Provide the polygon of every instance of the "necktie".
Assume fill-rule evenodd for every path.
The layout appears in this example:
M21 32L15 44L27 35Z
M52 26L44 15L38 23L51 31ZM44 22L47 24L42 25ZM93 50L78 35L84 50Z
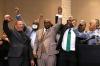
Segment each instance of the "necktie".
M69 29L67 39L66 51L70 51L70 47L71 37L71 29Z

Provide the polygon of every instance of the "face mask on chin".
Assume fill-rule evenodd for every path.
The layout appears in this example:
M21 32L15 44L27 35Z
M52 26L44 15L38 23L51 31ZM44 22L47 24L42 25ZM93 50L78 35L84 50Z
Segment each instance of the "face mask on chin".
M33 30L37 30L38 28L39 27L35 24L33 24L32 27Z

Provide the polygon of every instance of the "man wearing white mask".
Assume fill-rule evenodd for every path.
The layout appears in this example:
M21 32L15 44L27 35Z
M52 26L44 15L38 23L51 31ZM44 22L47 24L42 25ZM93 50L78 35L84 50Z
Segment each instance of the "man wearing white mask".
M30 36L31 40L31 45L33 49L35 39L36 37L36 31L37 31L39 27L39 22L38 24L35 20L32 25L32 28Z
M34 21L32 25L30 34L31 44L32 50L34 47L34 42L36 37L36 33L39 27L39 23L36 21ZM37 60L38 59L34 58L35 64L35 66L37 66Z

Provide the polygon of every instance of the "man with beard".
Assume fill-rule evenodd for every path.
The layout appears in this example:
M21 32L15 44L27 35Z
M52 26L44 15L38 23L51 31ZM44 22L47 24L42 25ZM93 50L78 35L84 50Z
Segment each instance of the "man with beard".
M87 44L87 39L86 41L87 37L87 32L85 31L86 25L86 24L85 20L80 20L80 22L77 29L75 29L76 37L77 35L77 39L78 41L79 39L78 44Z
M12 20L11 16L9 15L5 15L4 18L3 25L3 29L4 31L8 37L10 42L10 48L8 54L8 62L9 66L29 66L31 65L29 64L34 65L33 56L32 55L32 51L30 43L30 41L29 37L25 34L23 28L24 30L24 25L23 21L19 21L15 22L14 29L10 29L8 25L8 22L9 24Z
M65 24L61 32L61 36L58 43L57 50L59 50L59 54L57 62L58 63L57 66L77 66L76 61L76 47L77 43L76 39L76 35L73 28L73 24L71 20L67 20L67 24Z
M56 40L56 35L58 31L61 24L61 22L59 22L55 25L53 27L50 21L51 20L46 19L45 21L44 19L44 28L37 31L36 39L34 45L34 51L33 49L34 53L33 51L34 55L38 56L37 57L38 66L55 66L56 64L56 55L58 52L56 49L57 44L55 40Z

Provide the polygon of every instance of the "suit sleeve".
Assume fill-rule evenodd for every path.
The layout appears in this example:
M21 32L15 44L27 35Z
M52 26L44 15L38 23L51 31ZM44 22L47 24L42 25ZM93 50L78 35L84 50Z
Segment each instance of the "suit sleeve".
M61 48L61 46L63 38L64 33L66 29L66 28L63 27L63 28L60 33L60 38L58 42L57 48L55 49L60 50Z
M32 53L33 50L30 44L29 45L29 50L30 60L34 60L33 51Z
M62 18L59 18L57 23L52 27L57 31L59 30L62 24Z
M55 23L58 23L58 16L55 16Z
M10 34L11 36L12 31L8 26L8 22L9 21L5 20L3 22L3 30L9 38Z

